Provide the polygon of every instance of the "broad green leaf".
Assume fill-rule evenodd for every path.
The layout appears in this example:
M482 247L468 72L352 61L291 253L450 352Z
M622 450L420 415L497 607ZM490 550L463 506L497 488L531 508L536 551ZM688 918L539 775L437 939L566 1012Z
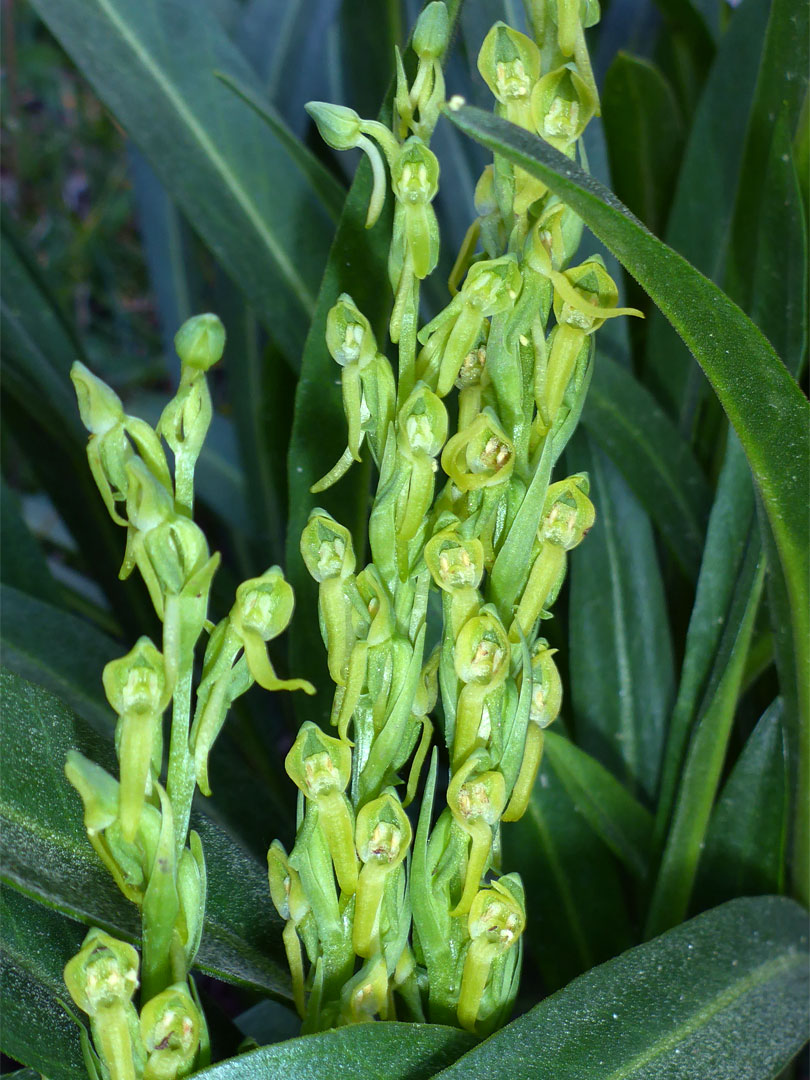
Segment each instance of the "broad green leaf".
M61 592L47 565L42 549L24 521L17 494L1 479L0 484L0 579L5 584L13 584L28 595L52 604L60 604Z
M626 949L633 942L616 860L579 811L548 757L544 758L527 811L521 820L503 828L504 866L521 874L530 903L526 935L530 959L524 966L524 980L535 970L539 970L546 990L558 989L582 972Z
M796 652L803 656L810 640L810 584L807 561L810 544L810 521L806 512L806 494L810 487L810 457L807 453L810 405L767 340L735 303L680 256L643 228L614 196L542 140L494 116L466 107L447 113L465 132L541 179L582 217L591 230L609 247L676 328L704 370L742 444L769 520L786 582Z
M289 1080L341 1080L355 1076L364 1080L428 1080L458 1058L477 1042L475 1037L459 1030L441 1025L388 1022L361 1024L297 1038L243 1054L196 1074L205 1080L268 1080L279 1077Z
M274 108L241 80L233 76L218 72L216 76L264 121L308 180L331 219L335 222L339 219L346 193L342 185L321 163L287 126Z
M442 1080L664 1080L762 1080L776 1076L807 1040L808 945L806 911L783 897L741 898L702 914L658 938L590 971L501 1030L436 1077Z
M605 356L599 355L581 419L585 427L621 472L625 481L659 530L673 555L690 579L696 578L700 564L711 497L710 488L688 445L652 395L624 367Z
M85 927L3 886L0 890L0 912L3 930L3 947L0 951L0 996L3 1020L0 1041L4 1053L44 1074L51 1080L86 1080L87 1074L83 1061L79 1027L62 1005L61 1001L72 1004L62 978L63 967L79 949L86 932Z
M3 214L2 233L3 294L0 303L4 388L3 420L78 545L82 567L102 587L120 621L137 635L155 622L145 590L132 580L121 582L118 577L125 541L124 531L111 521L91 476L85 452L87 434L81 424L69 373L73 360L84 357L72 331L56 305L46 280Z
M652 816L601 764L566 738L552 731L547 731L545 735L544 752L551 766L563 784L577 809L604 843L631 872L641 879L648 873L653 826Z
M387 197L385 208L375 227L367 231L363 228L371 189L371 171L365 158L360 165L347 197L329 257L302 358L288 457L289 514L286 549L287 573L296 593L297 615L290 628L290 670L309 679L322 692L314 697L297 696L295 706L298 719L322 720L329 703L322 701L324 691L331 685L327 674L326 655L318 628L317 587L306 570L299 549L300 537L312 507L322 506L353 532L357 553L364 552L368 509L369 451L363 448L364 465L355 464L346 476L329 490L314 497L308 489L336 463L346 445L347 431L342 405L339 371L325 347L326 314L343 291L349 293L371 324L380 344L384 340L392 299L387 276L387 260L392 224L392 200ZM457 0L449 4L451 27L455 22L459 5ZM389 99L380 116L390 118L390 99L394 91L389 89ZM404 60L410 64L414 54L407 52Z
M728 624L726 639L721 645L722 662L716 665L697 720L692 729L679 781L672 819L647 917L646 936L652 937L682 920L686 915L713 805L720 781L739 696L764 576L764 567L759 542L751 542L740 573L741 587L736 590Z
M788 821L788 798L786 750L782 720L782 703L778 698L765 712L749 737L723 789L711 817L696 886L696 899L702 908L711 906L736 896L783 892Z
M758 67L769 10L769 0L747 0L734 15L720 45L702 95L690 131L665 236L668 244L714 281L722 285L729 236L749 114L754 94ZM649 314L645 369L654 390L686 434L690 434L700 394L705 385L702 373L695 367L684 344L659 310Z
M589 473L591 484L590 496L596 509L596 523L581 547L571 554L571 585L569 607L569 628L571 697L577 744L606 766L641 799L651 804L657 788L667 720L674 695L673 659L664 592L649 520L613 464L587 437L577 433L566 456L569 466Z
M102 688L101 673L105 664L125 651L121 645L80 618L4 584L0 592L3 615L0 631L4 667L25 679L46 689L58 697L98 731L109 738L114 728L115 716L107 702Z
M619 198L654 232L660 233L665 224L683 145L684 127L680 109L671 86L660 70L651 62L620 52L607 71L602 96L602 115L606 133L613 186Z
M243 290L291 361L297 360L314 304L331 232L328 218L283 144L212 75L215 70L236 77L260 93L260 84L213 14L191 0L146 0L134 5L121 0L36 0L34 7L148 159L191 223Z
M81 800L65 778L63 769L67 751L73 747L111 771L115 771L113 750L57 698L11 673L0 675L5 720L0 738L4 778L0 794L0 815L2 819L2 881L27 896L88 925L97 925L128 940L138 940L137 910L123 898L91 848L84 829ZM203 816L192 816L192 826L201 834L208 867L208 904L198 967L229 982L249 985L286 998L290 992L281 942L281 927L268 898L265 868L239 848L229 836Z

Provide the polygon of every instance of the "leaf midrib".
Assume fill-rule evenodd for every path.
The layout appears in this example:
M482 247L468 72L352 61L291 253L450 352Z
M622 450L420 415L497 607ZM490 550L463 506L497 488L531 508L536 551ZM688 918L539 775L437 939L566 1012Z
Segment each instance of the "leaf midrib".
M737 981L684 1021L643 1051L611 1073L605 1075L601 1080L625 1080L638 1070L674 1048L700 1029L719 1013L732 1005L746 994L792 968L805 964L806 957L794 950L789 953L767 961L750 972L748 976Z

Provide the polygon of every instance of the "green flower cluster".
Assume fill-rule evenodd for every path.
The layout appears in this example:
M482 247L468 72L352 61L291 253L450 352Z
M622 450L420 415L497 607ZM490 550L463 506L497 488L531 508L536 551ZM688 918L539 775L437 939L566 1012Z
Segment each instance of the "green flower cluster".
M368 526L371 561L359 569L349 530L320 508L313 511L301 539L302 558L319 587L319 619L335 689L330 715L337 739L306 723L287 758L286 770L300 790L297 839L289 854L275 841L268 858L271 898L285 922L284 940L305 1032L376 1017L438 1020L484 1034L505 1021L517 992L525 914L522 881L500 868L500 824L524 813L540 762L544 728L559 714L562 692L552 650L538 632L562 585L568 555L595 521L585 474L550 483L552 470L579 418L593 363L593 334L607 318L627 313L598 255L570 268L582 222L539 182L500 158L485 170L476 190L477 214L452 273L450 303L433 319L419 328L419 283L436 268L440 243L432 202L439 188L439 164L428 144L445 93L440 61L449 37L445 5L431 2L423 12L412 40L419 64L410 86L398 54L392 130L339 106L315 103L307 106L327 144L338 149L361 148L371 159L374 182L367 225L376 221L386 194L385 163L396 205L388 266L393 303L388 336L398 350L397 375L350 295L342 294L328 316L325 345L340 368L349 439L343 456L312 491L322 491L345 475L366 441L380 475ZM499 23L486 35L478 66L504 117L538 134L571 157L598 104L582 30L599 16L595 2L539 0L529 7L539 43ZM440 781L435 748L414 835L405 807L413 799L434 733L434 714L444 736L450 767L444 807L434 824L432 810Z
M118 395L78 362L71 370L82 419L91 434L87 450L91 470L113 520L128 529L122 579L138 568L163 626L162 652L145 636L126 655L107 664L102 675L106 697L118 718L115 735L119 780L75 750L68 755L65 775L82 798L88 839L124 895L141 910L142 956L132 947L94 928L65 970L65 982L73 1000L90 1018L93 1044L83 1035L88 1075L99 1080L176 1080L209 1063L210 1051L205 1020L190 972L202 936L206 891L206 869L200 837L188 828L195 785L209 795L207 759L233 700L256 682L268 689L314 689L302 680L279 681L267 656L266 643L286 629L293 612L293 592L277 566L238 587L232 611L216 627L207 620L208 596L220 556L211 556L205 536L192 519L195 465L211 420L212 408L205 372L222 357L226 334L217 316L201 314L184 323L174 341L181 360L181 384L155 427L125 413ZM210 633L192 719L195 646L204 630ZM173 703L166 782L161 784L164 757L163 713ZM170 472L161 437L173 452L174 477ZM140 1015L132 1001L140 982Z

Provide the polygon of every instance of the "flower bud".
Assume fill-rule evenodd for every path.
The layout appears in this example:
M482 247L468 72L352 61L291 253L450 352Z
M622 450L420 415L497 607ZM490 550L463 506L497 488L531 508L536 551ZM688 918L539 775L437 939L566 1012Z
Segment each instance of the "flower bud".
M322 139L333 149L343 151L355 148L361 137L361 127L362 121L358 114L351 108L313 100L305 105L305 109L315 122Z
M549 726L559 715L562 699L562 684L557 667L553 659L556 649L550 649L546 640L541 638L533 646L531 652L532 692L529 717L531 722L542 728Z
M124 412L120 398L109 386L96 376L81 361L75 361L71 368L70 376L76 392L82 423L93 435L102 435L124 421Z
M438 60L447 48L450 30L448 12L444 3L439 0L434 0L421 11L414 30L411 44L415 53L420 59L431 60Z
M191 317L183 323L174 338L174 345L182 364L200 372L205 372L221 359L224 351L226 336L225 329L220 319L214 314L207 313Z
M160 484L142 461L133 457L127 464L126 471L128 480L127 493L127 516L131 525L140 532L148 532L168 520L174 511L173 500L168 491Z

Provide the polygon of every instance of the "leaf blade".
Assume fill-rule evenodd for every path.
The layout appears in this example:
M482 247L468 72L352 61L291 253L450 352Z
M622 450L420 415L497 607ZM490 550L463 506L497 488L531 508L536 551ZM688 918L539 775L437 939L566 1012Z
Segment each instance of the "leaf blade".
M272 335L292 360L298 355L315 302L315 294L331 231L327 217L315 199L296 184L298 171L283 145L211 73L214 68L231 74L260 91L255 75L208 8L182 0L160 3L149 0L134 6L119 0L36 0L36 9L144 153L197 230L264 319ZM93 44L104 39L102 53Z
M808 1027L804 1006L808 974L806 914L796 903L779 897L739 899L699 916L672 931L589 972L512 1023L438 1075L436 1080L498 1080L507 1074L511 1080L557 1080L563 1076L586 1080L688 1080L697 1076L711 1076L713 1080L756 1080L776 1074L804 1044Z

